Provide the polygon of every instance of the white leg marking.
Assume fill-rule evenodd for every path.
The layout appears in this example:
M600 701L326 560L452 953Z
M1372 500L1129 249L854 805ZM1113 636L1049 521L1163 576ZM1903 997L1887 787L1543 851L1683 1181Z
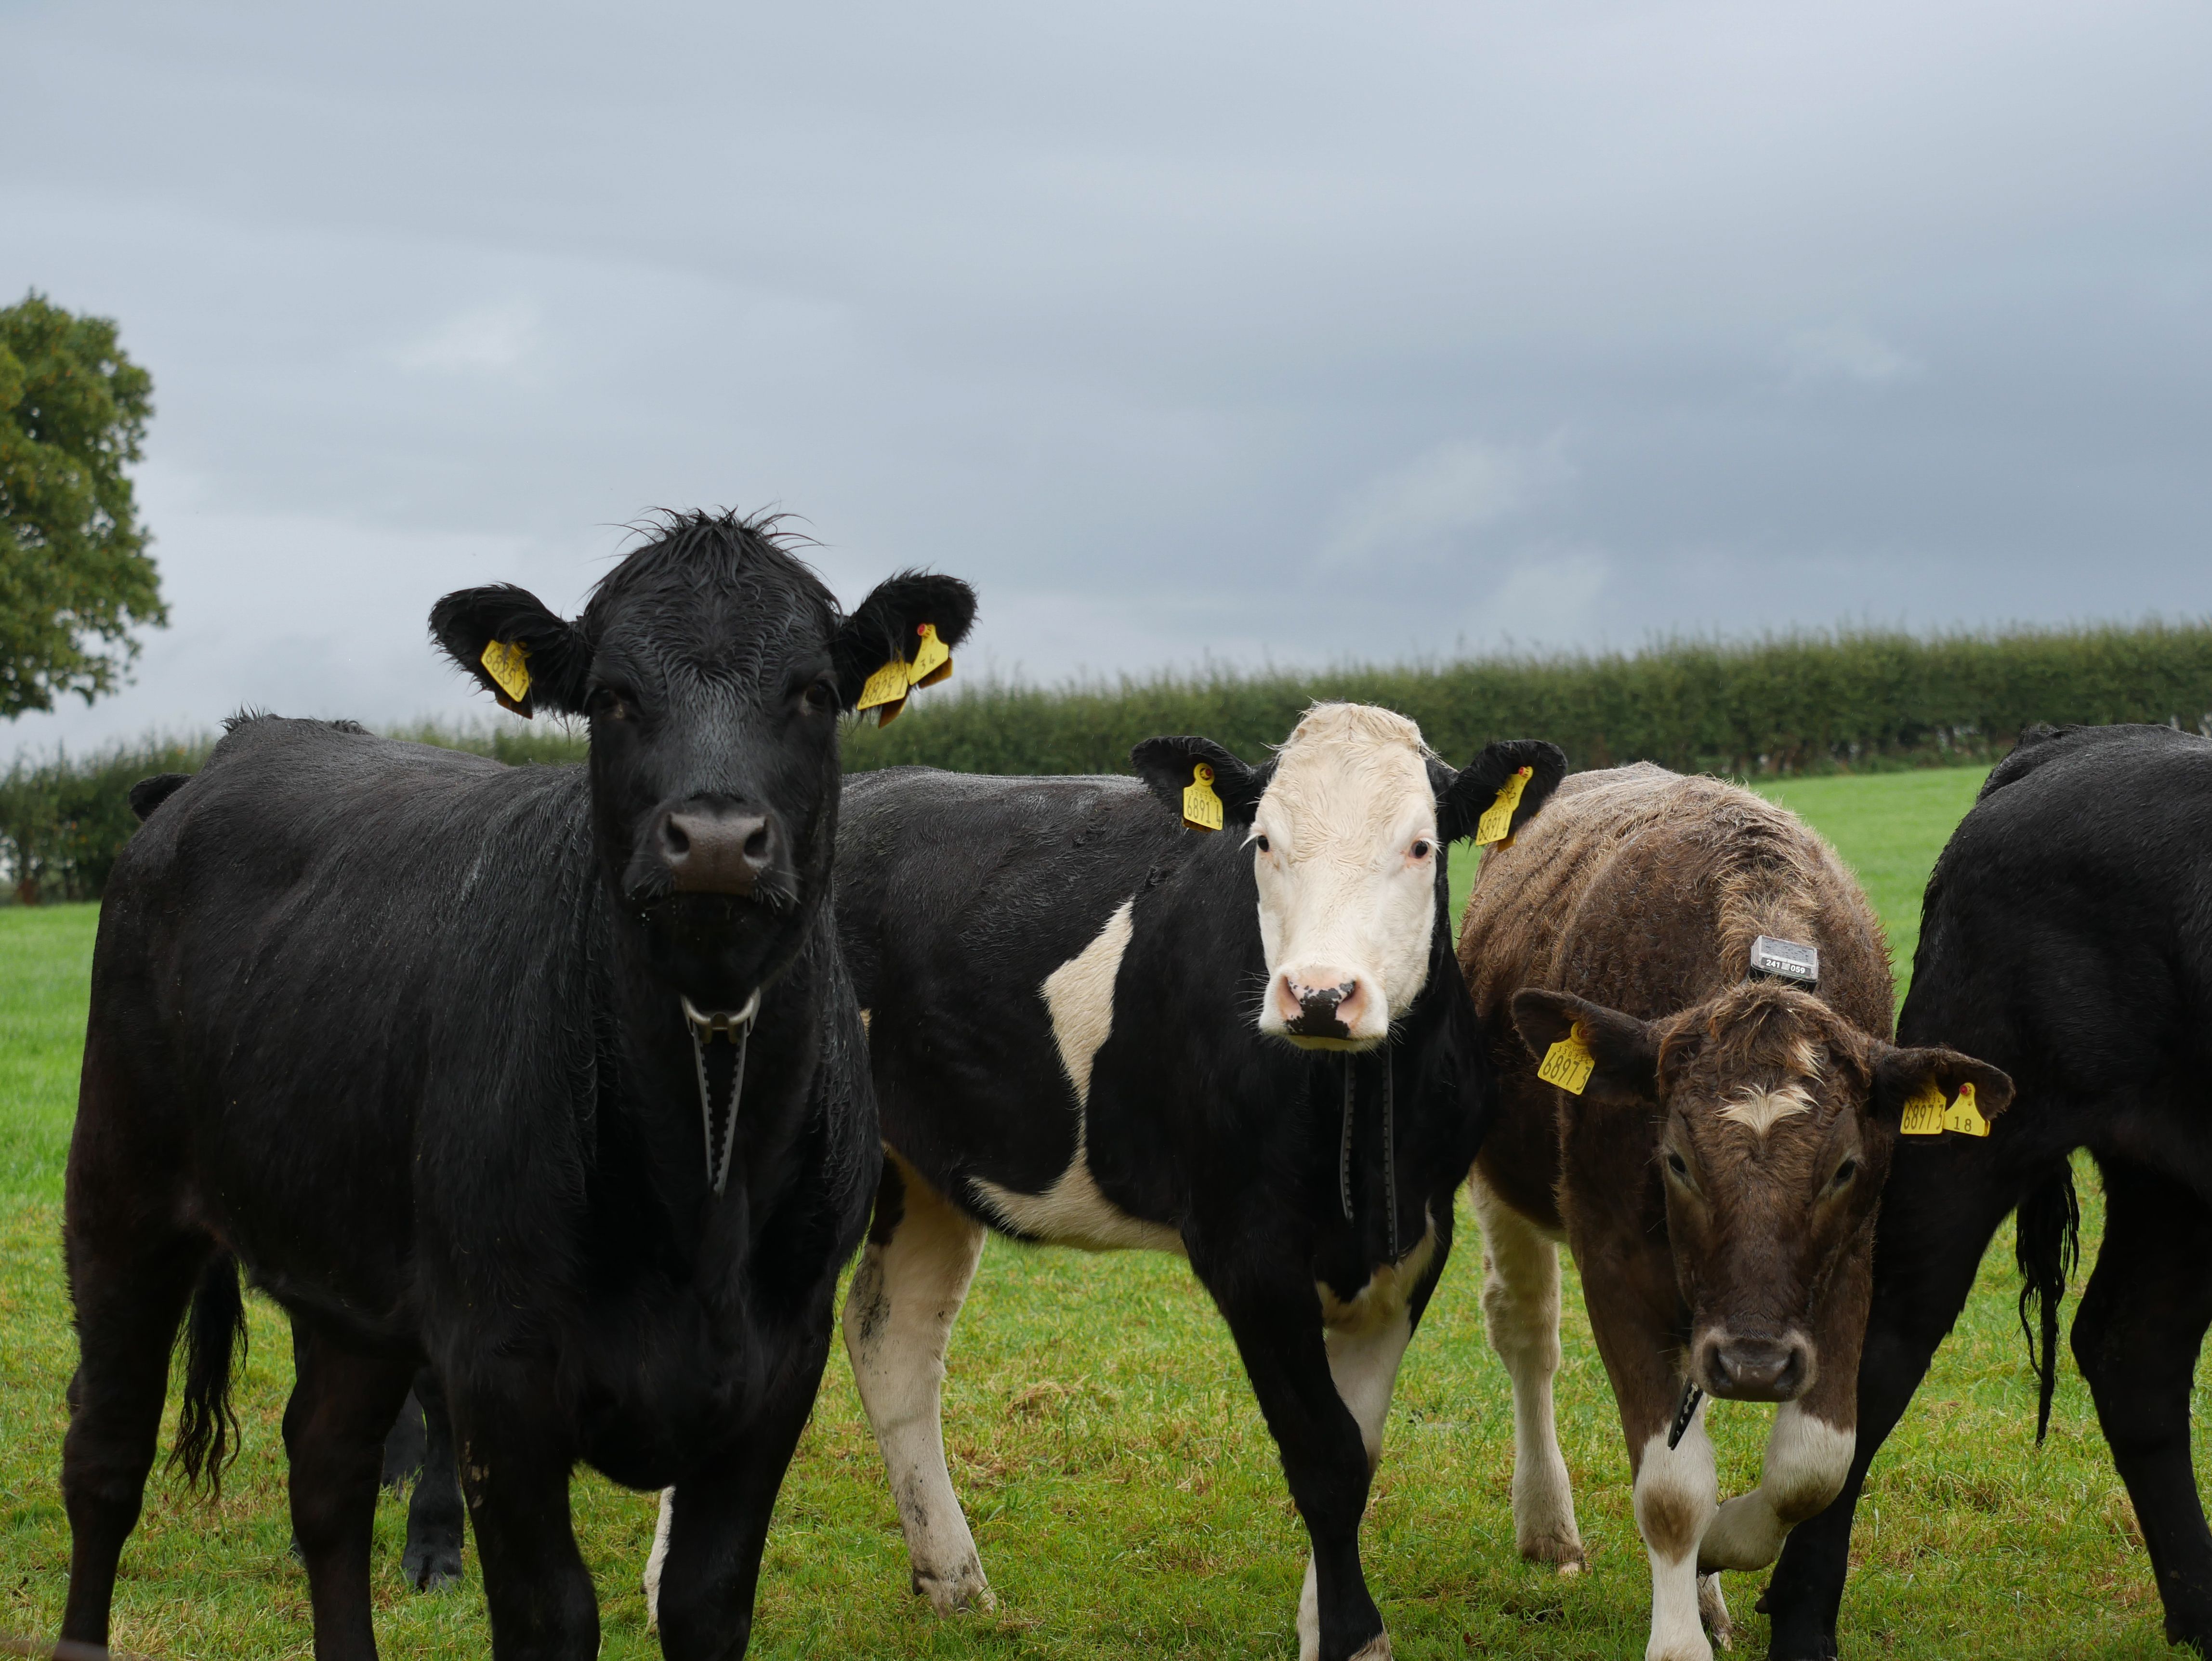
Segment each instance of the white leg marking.
M1765 1452L1759 1488L1723 1504L1705 1534L1698 1553L1704 1570L1757 1570L1776 1561L1789 1530L1826 1508L1840 1491L1855 1456L1856 1428L1839 1428L1807 1413L1796 1402L1787 1402L1778 1409Z
M1556 1563L1561 1573L1578 1573L1585 1559L1574 1514L1571 1481L1557 1439L1553 1383L1559 1365L1560 1275L1556 1241L1495 1195L1476 1171L1469 1186L1485 1243L1484 1305L1491 1342L1508 1369L1514 1395L1515 1451L1512 1497L1517 1548L1525 1559Z
M1669 1451L1664 1432L1653 1435L1643 1450L1634 1486L1634 1512L1650 1563L1653 1587L1652 1621L1645 1661L1712 1661L1712 1652L1701 1625L1697 1546L1717 1509L1717 1481L1712 1449L1704 1427L1703 1402L1677 1448Z
M1121 1212L1097 1188L1087 1165L1087 1100L1095 1056L1111 1032L1114 990L1121 961L1133 934L1133 898L1119 906L1089 946L1045 978L1040 990L1048 1009L1062 1066L1077 1099L1077 1135L1072 1162L1049 1189L1040 1194L1023 1193L978 1177L969 1183L977 1201L1006 1226L1030 1237L1090 1250L1149 1249L1183 1253L1184 1244L1176 1230Z
M1437 1239L1433 1220L1428 1220L1423 1239L1399 1263L1382 1267L1349 1303L1340 1301L1326 1284L1317 1284L1333 1384L1359 1427L1370 1474L1379 1466L1383 1433L1396 1374L1411 1336L1410 1296L1433 1260ZM1302 1661L1316 1661L1319 1654L1317 1573L1310 1555L1297 1617ZM1362 1649L1358 1658L1387 1657L1391 1653L1386 1632Z
M653 1541L643 1575L643 1588L647 1608L647 1631L656 1631L658 1625L658 1599L663 1570L667 1553L672 1517L673 1488L661 1490L659 1499L657 1518Z
M940 1389L950 1335L981 1254L985 1232L898 1160L905 1187L903 1214L887 1244L868 1244L843 1310L842 1327L855 1380L882 1453L909 1551L915 1591L926 1595L939 1615L994 1603L967 1522L950 1482L942 1442Z
M1732 1649L1733 1624L1723 1596L1718 1573L1701 1573L1698 1581L1699 1618L1706 1630L1723 1650Z

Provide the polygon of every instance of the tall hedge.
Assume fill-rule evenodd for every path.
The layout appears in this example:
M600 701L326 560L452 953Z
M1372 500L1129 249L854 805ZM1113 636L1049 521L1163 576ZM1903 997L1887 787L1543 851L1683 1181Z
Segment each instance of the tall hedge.
M2212 622L1923 636L1875 631L1790 635L1749 641L1675 640L1636 653L1493 657L1408 667L1354 666L1319 673L1162 675L1057 688L960 681L917 695L890 727L856 723L845 735L848 771L915 762L966 771L1017 774L1121 771L1132 745L1155 733L1203 733L1257 761L1316 697L1382 703L1413 717L1440 754L1461 763L1495 736L1540 736L1561 744L1577 769L1647 758L1674 768L1746 776L1888 769L1992 759L2035 722L2170 722L2212 735ZM0 867L22 898L95 898L135 822L126 801L130 783L153 772L193 770L209 747L204 740L117 745L84 757L19 762L0 780ZM406 729L397 735L483 752L514 764L579 760L585 746L576 728L543 719L532 727Z

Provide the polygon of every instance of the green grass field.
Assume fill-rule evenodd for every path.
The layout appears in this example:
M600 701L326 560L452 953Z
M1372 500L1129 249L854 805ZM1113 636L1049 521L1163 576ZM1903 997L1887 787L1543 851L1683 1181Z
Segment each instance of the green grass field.
M945 1396L951 1463L1001 1603L996 1614L940 1623L911 1595L895 1513L842 1354L833 1356L814 1420L789 1474L767 1556L754 1653L767 1656L1065 1658L1290 1656L1304 1539L1224 1331L1180 1262L1138 1253L1102 1257L992 1244L960 1326ZM2149 1567L2078 1378L2063 1374L2049 1444L2033 1446L2033 1390L2014 1320L2009 1239L1999 1239L1966 1315L1877 1469L1861 1513L1844 1617L1851 1656L2163 1657ZM1629 1511L1626 1454L1571 1277L1561 1424L1591 1569L1567 1581L1517 1561L1510 1512L1510 1416L1505 1379L1482 1334L1477 1236L1463 1212L1460 1248L1404 1368L1364 1539L1366 1565L1401 1657L1634 1658L1643 1653L1649 1576ZM0 1634L52 1634L58 1621L70 1541L55 1483L73 1348L58 1255L58 1205L95 916L90 907L0 913ZM118 1585L117 1643L151 1655L256 1658L310 1654L305 1576L289 1555L279 1417L290 1374L285 1323L258 1299L240 1391L247 1445L216 1508L157 1480ZM1823 830L1860 871L1907 961L1925 872L1980 778L1961 770L1799 782L1772 792ZM638 1588L654 1506L586 1473L574 1484L579 1533L599 1582L609 1659L655 1655ZM380 1508L374 1569L386 1655L471 1658L489 1652L472 1550L464 1588L425 1598L400 1582L401 1506ZM1769 1410L1722 1403L1711 1415L1727 1492L1750 1481ZM1750 1611L1761 1576L1730 1577L1739 1653L1763 1654L1765 1621Z

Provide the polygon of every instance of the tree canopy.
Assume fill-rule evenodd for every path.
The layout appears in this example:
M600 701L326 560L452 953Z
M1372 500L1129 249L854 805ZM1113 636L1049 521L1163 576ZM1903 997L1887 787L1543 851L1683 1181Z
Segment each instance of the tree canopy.
M152 378L119 350L113 320L71 315L33 291L17 305L0 310L0 717L52 709L58 695L76 692L88 701L116 688L139 648L132 630L167 624L167 611L125 465L137 460L151 405Z

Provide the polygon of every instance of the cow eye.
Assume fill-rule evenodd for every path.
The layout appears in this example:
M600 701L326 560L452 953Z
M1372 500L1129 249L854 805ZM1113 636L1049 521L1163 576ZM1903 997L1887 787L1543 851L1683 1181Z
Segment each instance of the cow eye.
M1270 851L1270 842L1265 835L1258 835L1254 837L1254 845L1259 852L1264 854Z
M1857 1162L1852 1159L1846 1159L1839 1165L1832 1181L1831 1187L1839 1189L1850 1183L1855 1176L1857 1169Z
M631 709L629 702L623 693L611 686L602 685L594 689L588 702L587 713L593 719L623 721L630 719Z
M803 695L805 703L811 713L820 714L834 711L837 705L837 689L831 678L825 674L807 686Z
M1667 1154L1667 1160L1670 1171L1678 1177L1686 1180L1688 1173L1686 1164L1677 1152L1668 1149Z
M1426 861L1433 852L1433 846L1427 839L1417 839L1412 845L1409 850L1409 856L1416 861Z

